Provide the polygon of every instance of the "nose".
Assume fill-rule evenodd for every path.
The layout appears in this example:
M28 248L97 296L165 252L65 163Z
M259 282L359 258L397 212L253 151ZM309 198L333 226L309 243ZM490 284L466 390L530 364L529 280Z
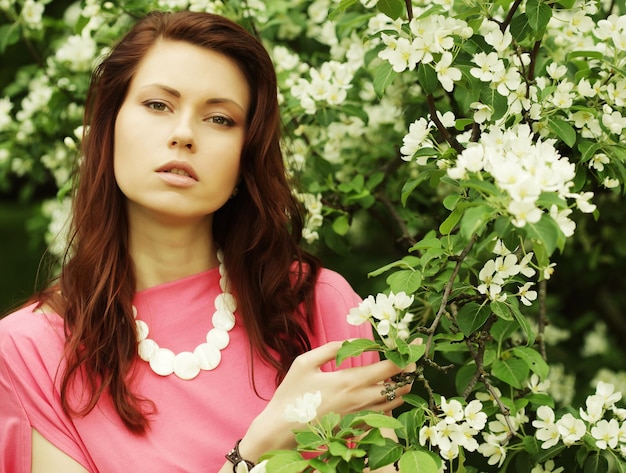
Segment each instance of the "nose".
M177 124L172 131L168 141L168 148L173 149L183 147L195 153L196 149L196 145L193 130L189 120L183 117L175 123Z

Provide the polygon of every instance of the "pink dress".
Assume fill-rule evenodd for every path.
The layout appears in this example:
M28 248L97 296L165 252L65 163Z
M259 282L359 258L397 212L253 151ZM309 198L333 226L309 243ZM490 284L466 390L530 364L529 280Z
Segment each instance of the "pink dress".
M244 434L252 420L261 412L275 390L275 370L258 359L254 359L254 379L258 396L252 386L251 357L246 335L239 321L230 332L230 343L222 352L222 361L214 371L202 371L194 380L184 381L175 376L161 377L152 372L147 363L139 360L136 367L138 375L133 390L156 404L157 412L146 435L136 435L129 432L120 421L108 396L103 396L94 410L85 417L70 418L62 411L59 393L59 373L64 343L62 319L58 315L34 312L31 305L0 320L0 473L29 473L31 466L31 429L35 429L53 444L92 472L115 473L126 472L215 472L225 461L224 456ZM133 300L141 317L150 326L150 338L175 352L188 351L201 343L210 327L213 301L219 291L218 268L138 292ZM356 327L346 324L346 314L361 300L341 275L323 269L316 286L315 331L309 336L313 347L335 340L373 337L368 324ZM379 359L376 353L366 353L361 357L347 360L340 368L371 363Z

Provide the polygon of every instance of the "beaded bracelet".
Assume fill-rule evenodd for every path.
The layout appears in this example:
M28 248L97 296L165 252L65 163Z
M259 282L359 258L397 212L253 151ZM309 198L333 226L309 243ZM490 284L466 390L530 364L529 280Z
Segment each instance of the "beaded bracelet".
M233 472L237 473L237 468L240 463L244 463L248 468L248 470L252 469L255 465L253 462L243 459L240 454L239 449L239 445L242 440L243 439L239 439L235 444L234 448L224 457L233 464Z

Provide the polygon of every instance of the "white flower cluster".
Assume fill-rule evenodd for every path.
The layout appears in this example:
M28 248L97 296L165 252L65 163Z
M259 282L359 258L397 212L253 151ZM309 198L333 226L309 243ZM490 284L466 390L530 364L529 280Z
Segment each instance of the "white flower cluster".
M505 285L514 281L514 277L520 274L528 278L533 277L536 272L529 264L533 256L533 252L529 252L519 261L516 254L507 249L500 239L498 240L494 248L494 253L499 256L486 262L479 272L479 276L480 283L476 288L481 294L485 294L490 300L503 302L507 297L507 292L502 292ZM524 305L530 306L537 297L537 292L531 289L533 282L527 282L519 287L516 295Z
M347 99L347 90L353 86L351 85L355 70L348 64L332 60L323 64L319 69L313 68L309 69L310 80L303 78L299 78L291 88L291 94L296 98L300 100L300 103L306 114L312 115L316 113L318 104L335 106L341 104Z
M375 298L371 295L362 301L358 307L351 309L347 317L348 324L359 325L366 322L370 322L381 337L382 341L390 348L396 348L395 338L406 340L410 336L409 325L413 319L413 315L407 311L413 303L414 297L408 295L404 292L400 292L396 294L390 291L390 294L379 293Z
M433 64L439 81L447 92L454 88L454 82L461 79L461 70L451 66L453 60L454 36L466 39L472 36L473 31L465 21L441 15L431 15L422 17L418 15L409 21L407 34L402 28L402 24L396 22L392 24L395 30L394 34L381 33L381 38L386 47L379 54L380 58L389 62L395 72L411 71L415 69L418 63Z
M93 67L97 49L96 43L89 33L85 28L81 34L73 35L69 36L62 45L56 52L56 60L60 63L66 65L71 71L89 71Z
M506 418L501 412L495 415L496 419L488 423L488 430L481 433L485 442L479 445L478 450L484 457L488 458L488 465L494 465L501 466L506 458L507 452L505 448L511 436L516 434L519 430L521 426L529 421L523 408L517 411L515 415L511 415Z
M34 0L25 0L21 12L21 16L26 26L32 29L42 29L42 23L43 15L45 8L45 2L38 2Z
M487 416L482 410L482 403L478 400L473 400L464 406L456 399L447 400L442 396L440 408L441 414L432 418L430 423L423 425L419 434L419 442L423 446L437 447L442 458L446 460L456 459L462 449L472 452L479 449L479 444L474 437L486 426Z
M531 423L537 429L535 436L541 443L542 449L548 449L561 442L566 446L570 446L582 440L585 435L589 434L593 439L597 448L601 450L611 449L617 451L622 457L626 459L626 409L617 407L617 403L622 399L622 392L616 392L613 385L600 381L596 387L596 391L586 399L586 409L580 408L578 417L569 412L557 419L554 410L548 406L541 406L537 411L537 419Z
M319 239L318 229L323 223L323 217L322 213L323 205L321 199L322 198L321 194L301 193L297 195L297 196L304 205L307 211L307 215L304 228L303 229L303 237L309 244Z
M554 193L565 202L573 198L580 212L591 213L597 208L589 202L594 193L574 193L569 190L574 185L575 167L566 157L562 157L554 146L555 140L535 140L529 126L522 124L510 129L504 130L496 128L482 134L478 143L471 143L458 157L455 165L448 169L448 175L454 179L465 179L472 173L487 172L492 176L497 187L507 193L506 209L513 218L512 223L518 227L523 227L528 223L537 223L545 211L538 206L538 200L542 193ZM560 209L554 205L547 211L567 237L573 234L574 224L567 216L572 212L570 208Z

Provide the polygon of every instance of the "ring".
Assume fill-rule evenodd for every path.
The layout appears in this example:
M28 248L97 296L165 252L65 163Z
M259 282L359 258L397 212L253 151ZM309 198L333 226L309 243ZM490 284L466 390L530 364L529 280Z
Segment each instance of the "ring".
M396 398L396 394L395 390L391 390L386 393L386 398L387 402L391 402L392 401Z

